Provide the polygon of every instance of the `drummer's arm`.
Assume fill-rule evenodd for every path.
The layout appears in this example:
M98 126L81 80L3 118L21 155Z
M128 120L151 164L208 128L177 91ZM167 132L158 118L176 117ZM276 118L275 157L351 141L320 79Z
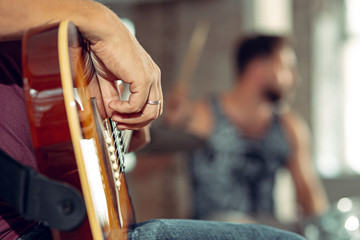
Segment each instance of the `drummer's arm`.
M293 178L296 190L297 197L299 204L302 208L303 211L306 216L317 215L325 212L328 207L328 201L324 190L311 158L309 131L307 126L304 120L294 113L291 112L285 115L284 119L288 134L290 138L292 152L288 167Z

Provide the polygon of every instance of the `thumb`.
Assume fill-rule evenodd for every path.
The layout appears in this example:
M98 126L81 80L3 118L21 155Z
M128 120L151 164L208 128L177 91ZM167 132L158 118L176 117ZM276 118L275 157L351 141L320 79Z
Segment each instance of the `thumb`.
M106 113L108 117L112 117L114 115L115 111L111 108L109 107L109 103L114 101L117 102L121 101L120 93L119 92L117 87L117 83L114 81L108 81L99 76L98 78L99 80L99 84L102 96L105 109Z

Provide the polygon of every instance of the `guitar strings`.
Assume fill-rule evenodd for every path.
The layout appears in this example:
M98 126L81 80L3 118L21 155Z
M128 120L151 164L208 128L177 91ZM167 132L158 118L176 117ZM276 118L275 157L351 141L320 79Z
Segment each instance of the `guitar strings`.
M124 140L124 136L121 131L119 131L116 127L116 123L113 121L111 121L112 132L111 136L114 140L118 163L120 172L123 172L125 168L125 164L124 159L125 161L124 152L124 148L122 145Z

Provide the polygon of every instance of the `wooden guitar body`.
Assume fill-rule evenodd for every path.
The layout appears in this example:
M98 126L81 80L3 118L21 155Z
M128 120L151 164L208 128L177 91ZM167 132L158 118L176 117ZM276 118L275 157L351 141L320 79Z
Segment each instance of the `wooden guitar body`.
M61 232L53 229L53 239L72 240L89 239L127 239L127 232L130 225L135 223L134 214L125 179L121 166L124 149L123 143L118 138L123 132L118 133L110 119L106 119L99 111L103 111L100 90L92 63L84 41L74 25L67 20L53 26L30 30L25 36L23 42L23 68L25 96L35 152L38 162L39 171L50 178L64 182L73 186L82 193L86 207L87 216L81 225L67 232ZM70 212L72 205L63 204Z

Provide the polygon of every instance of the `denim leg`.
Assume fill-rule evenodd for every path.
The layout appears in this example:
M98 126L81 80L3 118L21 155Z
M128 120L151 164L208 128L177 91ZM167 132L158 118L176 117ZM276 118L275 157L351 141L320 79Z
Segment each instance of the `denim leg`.
M220 222L195 220L186 220L154 219L136 225L129 233L129 240L210 240L289 240L304 240L304 238L292 233L262 225L252 224L236 224ZM34 227L29 231L17 240L52 240L50 229L40 224Z
M296 234L270 227L256 224L237 224L211 221L191 220L186 220L154 219L136 225L129 233L129 240L177 240L179 239L184 240L190 239L195 240L243 240L303 240L305 239Z

